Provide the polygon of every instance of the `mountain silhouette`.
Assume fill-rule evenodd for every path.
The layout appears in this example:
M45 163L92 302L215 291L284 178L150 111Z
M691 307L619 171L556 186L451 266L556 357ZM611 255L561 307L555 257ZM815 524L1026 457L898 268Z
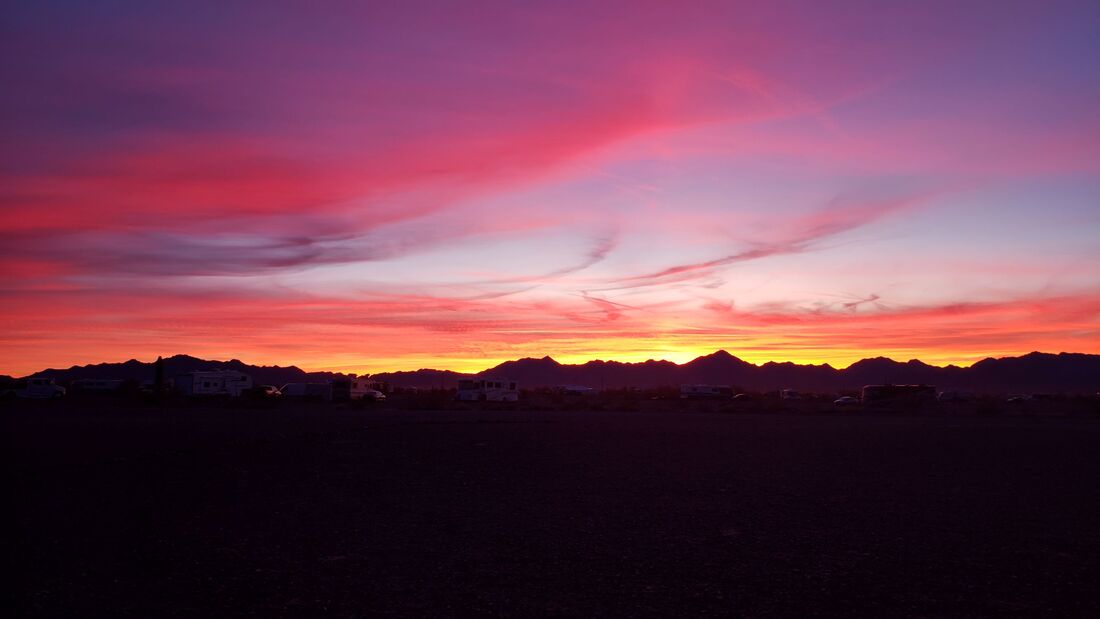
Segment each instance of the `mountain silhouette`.
M342 374L331 372L306 372L294 366L257 366L248 364L236 359L225 361L206 360L186 355L176 355L164 359L164 375L168 378L194 371L217 370L234 370L249 374L252 378L255 384L266 384L281 385L292 382L326 381ZM105 363L81 366L73 366L67 369L48 369L33 374L34 377L48 377L62 383L79 379L113 379L142 381L154 379L153 362L143 362L133 359L120 363Z
M688 384L710 384L731 385L744 390L762 391L786 388L825 392L856 390L867 384L928 384L947 389L961 389L979 392L1025 392L1096 393L1100 388L1100 355L1073 353L1056 354L1033 352L1019 357L987 358L967 368L955 366L933 366L915 359L904 363L883 357L863 359L841 370L831 366L768 362L761 365L751 364L722 349L683 364L653 360L635 363L612 361L591 361L581 364L562 364L548 356L507 361L477 374L465 374L446 370L426 369L375 374L376 378L397 387L452 388L464 377L506 378L518 381L522 387L547 387L576 384L596 388L647 388ZM254 366L235 359L228 361L212 361L178 354L164 360L166 377L198 370L237 370L251 375L255 383L280 385L290 382L326 381L342 374L331 372L307 372L295 366ZM153 378L153 364L132 359L122 363L107 363L46 370L31 375L50 377L62 383L81 378L149 380Z
M681 364L653 360L637 363L610 361L590 361L583 364L561 364L550 357L521 359L502 363L478 374L485 377L514 379L526 387L580 385L598 388L643 388L697 383L731 385L747 390L762 391L787 388L827 392L856 390L867 384L930 384L941 388L991 392L1044 392L1093 393L1100 389L1100 355L1066 353L1054 354L1034 352L1021 357L984 360L969 368L930 365L918 360L902 362L883 357L861 360L844 369L837 369L827 364L805 365L788 362L757 365L745 361L723 350ZM436 370L421 370L417 372L376 375L394 385L423 387L441 384ZM451 373L454 380L464 375ZM432 373L426 381L424 373Z

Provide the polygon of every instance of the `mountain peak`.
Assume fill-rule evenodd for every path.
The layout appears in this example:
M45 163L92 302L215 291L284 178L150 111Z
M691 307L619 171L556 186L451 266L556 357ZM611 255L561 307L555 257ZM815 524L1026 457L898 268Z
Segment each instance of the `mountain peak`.
M876 356L878 357L865 358L855 362L850 365L848 369L866 367L877 367L887 365L899 365L898 362L890 358L883 356Z
M696 358L686 364L689 365L703 363L736 363L743 364L747 363L723 349L720 349L708 355L704 355Z
M518 365L518 364L535 366L539 365L558 366L561 364L548 355L541 358L525 357L512 361L506 361L498 365L497 367L508 365Z

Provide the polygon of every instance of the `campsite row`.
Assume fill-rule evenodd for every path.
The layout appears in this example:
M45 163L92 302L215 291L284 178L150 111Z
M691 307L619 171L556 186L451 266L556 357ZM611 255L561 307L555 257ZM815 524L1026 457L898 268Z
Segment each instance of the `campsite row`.
M192 371L160 382L146 379L137 386L138 391L149 393L170 391L187 396L218 396L236 398L244 396L308 398L329 401L384 401L390 389L385 382L353 375L321 382L298 382L281 385L255 385L250 375L234 370ZM38 399L48 399L62 397L69 393L76 394L110 393L123 391L132 381L117 379L79 379L71 381L67 388L46 377L31 377L12 387L0 390L1 396ZM519 390L516 380L463 379L459 381L456 399L462 401L493 401L514 402L519 400Z
M250 375L236 370L191 371L159 382L148 380L137 386L138 390L147 393L170 391L187 396L203 397L218 396L236 398L244 396L306 398L327 401L385 401L391 390L387 383L364 376L351 375L326 381L289 383L282 385L255 385ZM860 404L954 402L973 400L974 394L963 391L938 391L932 385L867 385L857 395L842 395L832 402L837 406L852 406ZM134 385L133 381L102 379L79 379L70 382L67 389L48 378L31 377L22 385L3 391L3 395L27 398L51 398L63 396L67 393L82 394L118 392ZM517 402L520 398L520 388L515 380L482 378L467 378L458 380L454 398L459 401ZM687 400L747 400L757 396L738 392L733 386L692 384L679 386L679 398ZM588 396L600 394L599 390L586 386L566 385L550 390L564 396ZM780 389L770 396L785 401L801 400L805 396L795 389ZM1038 396L1013 395L1009 397L1010 401L1033 398Z

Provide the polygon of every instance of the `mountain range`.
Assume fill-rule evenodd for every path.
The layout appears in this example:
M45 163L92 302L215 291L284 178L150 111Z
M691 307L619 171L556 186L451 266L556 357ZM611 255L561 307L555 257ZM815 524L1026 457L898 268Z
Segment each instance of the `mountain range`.
M236 359L225 361L206 360L186 355L176 355L163 359L164 367L164 376L168 378L194 371L217 370L233 370L242 372L251 376L255 384L266 384L281 385L292 382L303 382L326 381L343 375L333 372L307 372L295 366L257 366L248 364ZM65 369L47 369L31 375L33 377L45 377L52 378L61 383L79 379L114 379L143 381L154 379L154 362L145 362L131 359L121 363L103 363L91 365L75 366Z
M712 384L733 385L743 390L758 391L789 388L820 392L855 390L866 384L930 384L942 388L971 390L977 392L1040 392L1093 393L1100 390L1100 355L1073 353L1054 354L1034 352L1019 357L987 358L968 367L930 365L915 359L904 363L883 357L864 359L840 370L829 365L802 365L788 362L757 365L742 360L722 349L683 364L651 360L643 362L592 361L582 364L562 364L549 357L527 358L506 362L474 375L434 369L374 374L375 378L396 387L453 388L459 379L469 377L506 378L518 381L522 387L577 385L598 388L646 388L687 384ZM294 366L253 366L238 360L212 361L181 354L163 359L166 378L196 370L237 370L251 375L255 383L280 385L291 382L325 381L342 375L334 372L308 372ZM32 374L64 382L84 378L149 380L153 377L153 363L131 360L121 363L107 363L46 370Z

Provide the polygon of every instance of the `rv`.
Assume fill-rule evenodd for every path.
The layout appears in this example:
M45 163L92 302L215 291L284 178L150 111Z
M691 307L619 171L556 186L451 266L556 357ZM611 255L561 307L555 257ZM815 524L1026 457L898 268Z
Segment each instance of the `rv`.
M174 382L177 388L187 395L196 396L225 396L238 397L253 387L252 378L248 375L237 371L227 370L217 370L213 371L194 371L177 377Z
M25 387L4 390L2 394L4 396L35 399L46 399L64 396L66 392L65 388L55 384L54 380L50 378L38 377L27 378Z
M387 397L377 388L378 383L370 380L367 376L359 377L352 375L347 378L335 379L331 381L333 400L346 401L351 400L382 401Z
M333 400L333 385L330 383L288 383L280 389L281 395L285 398L306 398L319 399L329 401Z
M733 388L729 386L717 385L682 385L680 389L680 399L732 399L734 394Z
M458 385L456 399L460 401L492 401L513 402L518 401L518 390L516 381L499 379L460 379Z

